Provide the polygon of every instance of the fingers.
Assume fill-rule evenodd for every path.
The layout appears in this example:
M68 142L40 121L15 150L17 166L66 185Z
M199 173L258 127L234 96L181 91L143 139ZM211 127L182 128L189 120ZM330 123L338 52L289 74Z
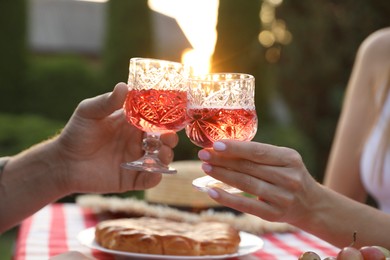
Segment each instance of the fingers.
M103 118L108 116L114 112L122 107L125 101L128 90L126 83L118 83L112 92L103 94L96 97L83 100L79 105L76 111L79 115L86 118L95 119Z
M141 177L139 178L139 182L136 182L136 189L144 190L147 189L151 188L155 186L160 182L162 178L162 174L158 173L151 173L143 172L142 174L141 172ZM138 188L138 183L141 186L139 187Z
M160 149L159 154L159 158L161 162L167 165L172 162L174 157L174 153L172 149L178 144L178 137L175 131L171 131L173 132L168 132L161 134L160 139L163 144ZM135 181L135 189L147 189L155 186L161 181L162 175L158 173L141 172Z
M302 160L300 156L297 152L292 149L284 147L280 147L261 143L253 142L246 142L230 140L222 140L214 143L213 150L212 152L216 152L220 153L225 157L233 157L244 158L250 161L261 164L277 166L286 166L297 163L301 162Z
M168 132L161 134L160 139L162 143L158 156L162 163L166 164L167 166L173 160L174 156L173 148L178 144L178 135L173 130L172 132Z
M275 207L264 201L253 198L237 195L231 194L219 189L215 188L216 189L208 189L208 195L220 204L234 209L238 211L247 213L258 216L264 219L271 221L279 221L281 218L281 212Z
M151 188L155 186L160 182L162 178L162 174L161 173L139 172L130 172L126 171L121 174L121 185L120 190L124 191L131 190L143 190Z
M260 165L257 173L252 175L248 174L244 174L227 168L205 164L201 167L207 174L227 184L235 187L241 190L250 194L254 195L262 200L272 204L276 204L280 206L289 204L291 200L291 194L282 186L273 184L273 177L274 175L270 169L262 169ZM266 180L268 176L269 180Z
M173 131L172 132L168 132L163 134L160 136L160 140L166 145L171 148L175 148L179 141L178 135Z
M160 148L159 155L160 156L158 156L162 163L166 164L167 165L171 162L172 162L174 157L174 153L172 149L172 148L169 147L165 145L164 145Z
M215 142L213 149L206 149L199 151L198 156L202 161L205 161L214 167L217 166L235 171L240 176L247 174L271 183L283 183L286 179L291 178L289 173L290 169L295 168L303 169L304 165L299 153L292 149L253 142L247 142L228 140Z
M298 153L291 149L258 143L253 142L225 141L215 143L213 149L201 150L198 154L199 158L206 162L202 167L207 174L225 183L238 188L246 192L254 195L269 203L281 206L290 204L292 199L291 193L301 189L304 169L304 165Z

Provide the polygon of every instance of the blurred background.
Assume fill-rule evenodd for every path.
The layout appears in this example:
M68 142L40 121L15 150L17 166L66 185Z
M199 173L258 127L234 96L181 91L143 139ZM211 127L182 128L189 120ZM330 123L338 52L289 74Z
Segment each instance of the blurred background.
M280 0L103 0L0 0L0 156L12 155L59 132L71 115L78 103L83 99L110 91L117 82L127 81L129 59L136 56L167 59L189 63L195 66L198 72L240 72L252 74L256 77L256 103L259 120L259 130L254 140L294 148L300 152L310 171L317 180L321 181L349 77L357 49L362 40L376 30L390 25L390 0L317 0L284 1ZM180 142L176 149L175 160L196 159L198 149L186 137L183 131L179 132ZM0 240L0 259L8 259L4 249L12 246Z

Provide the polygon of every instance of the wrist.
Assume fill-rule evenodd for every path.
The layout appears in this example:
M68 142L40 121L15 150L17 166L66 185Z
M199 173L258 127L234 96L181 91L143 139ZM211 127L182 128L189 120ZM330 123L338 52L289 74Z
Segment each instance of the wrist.
M301 218L298 218L297 222L293 223L296 226L307 231L312 231L317 228L323 226L327 221L326 219L328 215L328 211L332 209L331 201L327 199L328 195L327 189L322 185L320 183L316 182L307 193L306 196L308 199L304 205L305 206L300 214Z
M55 201L67 194L64 188L66 186L62 184L59 172L63 171L60 164L56 161L57 153L52 140L48 140L32 147L22 152L11 157L7 162L0 177L0 195L2 198L2 203L0 203L0 230L13 226L45 205Z
M65 196L70 194L72 192L70 188L69 181L69 162L63 154L61 146L57 136L47 142L45 145L44 158L54 185L55 185L56 189L61 192L61 196Z
M61 148L58 147L57 141L57 137L41 142L14 156L8 162L3 174L6 174L8 178L14 179L15 178L21 178L30 184L30 188L39 190L47 194L48 197L59 198L69 194L66 179L67 166L63 161L61 155Z
M298 227L323 239L329 241L334 240L337 235L339 231L343 230L345 227L343 223L346 216L342 211L348 206L344 202L343 196L332 190L318 183L316 190L311 193L310 208L306 213L304 217L304 222L301 222Z

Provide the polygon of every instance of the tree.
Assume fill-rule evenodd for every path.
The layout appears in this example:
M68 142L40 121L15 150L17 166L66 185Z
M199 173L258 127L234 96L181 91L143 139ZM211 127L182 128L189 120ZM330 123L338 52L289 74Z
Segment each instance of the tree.
M145 0L113 0L108 2L107 36L105 45L104 62L104 72L106 76L107 86L112 86L118 82L123 81L127 82L129 61L130 57L146 57L153 56L152 49L153 42L150 16L151 12Z
M23 83L25 75L27 62L26 59L26 0L17 0L13 1L0 1L0 32L1 36L0 47L0 86L1 90L0 99L0 111L5 112L18 112L18 107L14 105L18 100L23 91Z
M259 16L261 1L248 1L224 0L219 3L217 30L217 40L214 53L212 59L212 72L234 72L247 73L255 76L256 82L256 106L258 111L266 111L267 104L268 88L264 87L267 80L267 75L264 59L263 50L258 41L258 35L260 31L260 23Z
M259 19L260 1L246 1L224 0L219 3L217 30L218 35L215 50L212 59L212 68L213 72L239 72L255 74L259 65L259 61L255 58L258 57L259 45L257 38L260 27Z

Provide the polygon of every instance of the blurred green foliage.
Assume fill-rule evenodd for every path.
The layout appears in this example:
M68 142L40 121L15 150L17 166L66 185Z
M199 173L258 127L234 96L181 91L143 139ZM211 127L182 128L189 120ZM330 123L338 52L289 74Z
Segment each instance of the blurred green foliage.
M305 135L301 130L301 129L291 124L285 125L269 122L271 123L261 123L258 128L258 132L254 140L254 141L272 144L274 145L288 147L292 148L298 151L304 159L306 166L310 172L314 172L314 171L318 166L315 159L316 149L312 142L310 138ZM320 176L314 175L315 178L321 178Z
M50 120L44 117L36 115L21 115L23 116L6 114L0 114L0 157L15 154L27 148L56 134L63 128L64 124L60 121Z
M143 0L117 0L108 2L107 36L105 42L105 47L103 59L103 72L105 76L105 80L106 84L111 85L115 84L120 81L127 82L128 73L129 59L133 57L154 57L152 50L153 40L151 22L151 11L148 6L147 1Z
M0 1L0 36L1 34L0 46L0 111L4 111L17 112L17 107L14 105L9 106L18 99L18 94L23 86L26 68L27 40L26 30L27 10L27 0L17 0L15 1Z
M34 113L58 120L68 120L78 103L83 99L98 95L111 90L113 86L108 87L102 83L102 77L99 66L79 56L71 55L57 55L53 57L39 56L30 57L29 64L23 92L19 93L19 97L17 103L20 107L20 109L29 113Z

